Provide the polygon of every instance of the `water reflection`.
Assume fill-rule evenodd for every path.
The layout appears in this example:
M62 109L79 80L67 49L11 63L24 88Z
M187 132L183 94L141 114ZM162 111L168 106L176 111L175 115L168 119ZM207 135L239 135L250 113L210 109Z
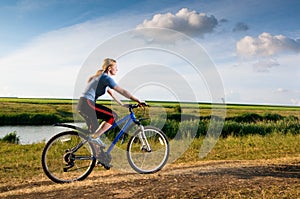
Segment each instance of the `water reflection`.
M44 125L40 126L0 126L0 139L9 133L16 132L17 136L19 136L20 140L20 144L29 144L42 142L47 141L53 136L56 134L65 130L67 130L67 128L54 126L50 125ZM82 127L84 126L84 123L76 123L77 126Z

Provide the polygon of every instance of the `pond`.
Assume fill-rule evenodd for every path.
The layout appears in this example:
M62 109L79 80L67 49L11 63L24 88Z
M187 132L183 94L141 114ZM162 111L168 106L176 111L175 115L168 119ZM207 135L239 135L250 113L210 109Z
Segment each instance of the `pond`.
M67 130L67 128L62 127L58 127L50 125L43 125L41 126L0 126L0 138L2 138L9 133L16 132L17 136L19 136L20 140L20 144L29 144L41 142L46 141L48 141L51 137L60 132ZM84 126L84 123L78 123L80 124L75 124L80 127Z

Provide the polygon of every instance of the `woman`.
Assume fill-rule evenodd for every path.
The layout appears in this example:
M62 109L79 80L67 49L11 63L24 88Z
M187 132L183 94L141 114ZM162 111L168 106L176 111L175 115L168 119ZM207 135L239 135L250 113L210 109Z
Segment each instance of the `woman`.
M107 91L107 92L119 105L124 106L122 102L115 96L113 90L117 91L119 93L125 97L136 102L140 105L145 105L141 101L132 95L131 93L117 85L117 83L110 77L116 75L118 70L117 65L115 60L109 58L105 58L102 65L102 70L97 71L95 75L89 78L87 87L84 91L82 96L79 101L78 108L79 113L83 116L88 126L89 130L93 133L91 136L91 141L105 148L105 145L99 137L104 133L111 127L114 122L117 115L110 109L104 106L97 104L95 101ZM98 119L104 120L99 127Z

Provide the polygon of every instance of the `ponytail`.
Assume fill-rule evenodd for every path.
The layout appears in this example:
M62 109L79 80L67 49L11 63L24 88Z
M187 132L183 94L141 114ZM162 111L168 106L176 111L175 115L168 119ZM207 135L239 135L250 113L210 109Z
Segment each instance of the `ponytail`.
M90 77L89 76L88 83L91 81L93 81L91 80L99 76L103 73L102 70L98 70L95 75L94 75Z
M99 76L104 73L107 73L110 66L112 66L115 62L116 64L116 60L108 58L107 58L103 60L102 69L97 71L95 75L91 76L88 80L88 82L93 81L91 80Z

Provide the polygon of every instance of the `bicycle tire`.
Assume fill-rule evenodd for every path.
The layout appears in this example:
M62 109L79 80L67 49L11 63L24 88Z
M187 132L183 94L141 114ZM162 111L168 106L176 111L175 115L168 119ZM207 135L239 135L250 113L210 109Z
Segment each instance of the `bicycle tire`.
M164 167L167 162L169 155L169 143L167 138L165 134L159 129L155 127L150 126L146 126L144 129L145 134L151 148L151 151L147 151L141 146L142 144L140 138L139 140L140 129L136 131L129 141L127 147L127 158L130 165L135 171L141 174L147 174L154 173L160 170Z
M95 166L96 159L94 158L95 150L93 146L88 142L87 142L82 146L74 153L70 152L71 148L79 144L82 140L86 140L85 136L80 135L75 131L66 131L58 134L52 137L46 144L43 150L42 155L42 167L44 171L48 178L57 183L66 183L83 180L89 175Z

